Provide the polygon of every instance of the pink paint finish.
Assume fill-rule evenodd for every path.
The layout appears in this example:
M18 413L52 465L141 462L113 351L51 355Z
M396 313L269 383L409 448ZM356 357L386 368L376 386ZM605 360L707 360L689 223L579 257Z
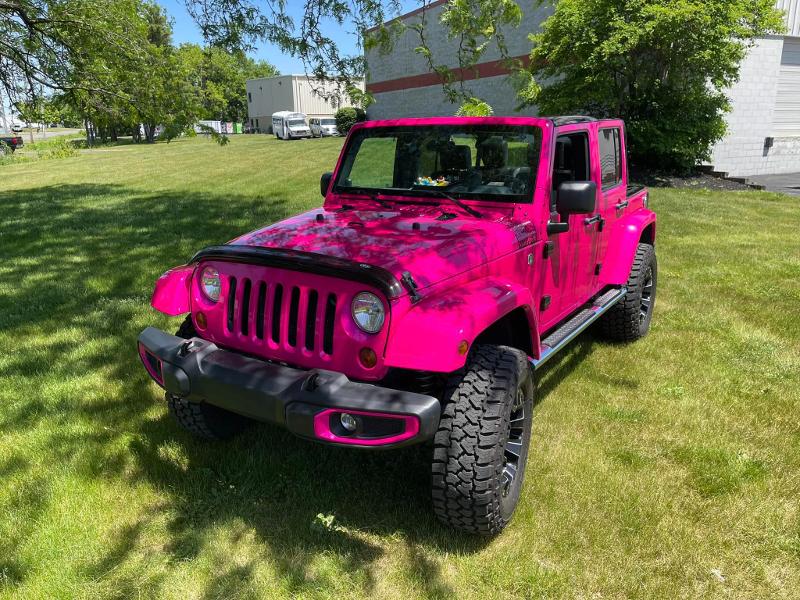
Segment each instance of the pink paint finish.
M414 299L406 291L397 298L384 298L387 318L382 330L371 336L356 327L349 312L353 296L362 291L381 292L343 278L217 260L209 261L222 275L221 301L211 304L190 279L194 266L179 267L166 273L157 283L152 306L172 316L191 310L197 326L197 312L204 312L208 326L199 333L222 347L303 368L321 368L341 372L353 379L377 381L385 377L390 367L448 373L464 365L465 357L457 348L464 339L470 346L501 319L513 314L514 337L538 358L541 337L608 285L622 285L628 277L636 246L643 235L653 239L655 215L643 205L644 192L629 192L624 157L619 182L603 187L598 139L601 129L618 128L624 156L624 123L614 120L555 126L552 120L520 117L482 118L447 117L358 123L353 129L473 124L536 127L542 130L541 161L535 167L537 177L531 202L514 204L470 199L463 201L480 209L480 219L443 199L439 207L419 204L420 198L380 195L391 207L383 208L365 195L327 193L323 206L236 238L231 244L310 252L386 269L400 281L407 272L417 285L418 298ZM555 186L553 172L560 135L586 135L590 149L591 179L598 185L594 212L568 216L569 232L556 235L547 232ZM323 349L326 298L336 295L332 352ZM279 284L283 290L283 310L275 317L269 308L261 315L257 308L261 284L270 303ZM367 346L377 353L378 364L369 370L358 362L358 351ZM227 322L232 277L237 281L233 310L233 328ZM294 289L298 297L296 325L290 319L288 305ZM312 324L306 327L312 291L317 292L317 305ZM244 297L244 281L250 281L249 301ZM277 319L278 340L272 340L272 328ZM305 347L306 331L311 331L311 348ZM263 321L263 333L259 336L254 322ZM439 219L444 211L456 216L448 220ZM544 253L546 241L553 245L548 257ZM241 328L245 311L249 327ZM290 341L291 331L297 331L297 340Z
M634 256L643 233L649 229L651 242L655 242L655 213L640 206L636 211L619 220L610 235L614 240L606 254L606 267L603 272L603 283L610 285L622 285L627 281Z
M391 413L372 412L337 409L326 409L314 416L314 433L317 438L326 441L349 445L370 446L378 446L396 444L411 439L419 433L420 426L418 417L411 415L402 415ZM377 438L360 438L349 436L339 436L330 429L330 419L332 415L338 415L346 412L352 415L358 415L397 420L401 420L404 424L404 429L402 433L396 435Z
M184 265L172 269L166 272L157 280L151 300L151 306L166 315L175 316L187 313L191 310L189 292L194 265Z
M382 360L391 314L386 304L387 318L383 329L378 334L367 334L356 326L351 316L351 306L354 296L363 291L371 291L380 297L381 293L360 283L318 275L245 264L220 261L201 262L201 267L209 265L217 269L221 277L220 301L213 303L206 298L196 281L192 284L191 293L192 310L196 326L203 337L223 347L229 347L249 354L308 368L316 367L342 372L353 378L368 380L381 379L387 372ZM336 305L333 321L332 353L326 353L324 344L327 297L335 295ZM369 369L363 367L358 360L359 350L364 347L372 348L379 357L378 365ZM306 338L310 302L313 309L312 291L317 293L316 309L311 315L314 320L312 338ZM228 311L233 279L236 279L233 328L228 327ZM263 328L258 328L260 287L263 282L265 306L262 319ZM291 328L291 308L293 292L297 294L296 326ZM207 327L201 330L197 325L196 314L202 311L206 317ZM280 286L280 311L274 311L276 292ZM246 281L250 282L249 300L245 298ZM278 339L273 339L273 327L277 327ZM243 326L245 309L247 328Z
M508 279L491 277L456 287L446 294L435 294L408 308L402 316L396 314L394 318L397 325L393 327L386 353L387 365L412 369L450 372L460 368L464 362L464 354L459 352L459 345L463 340L470 344L486 329L488 323L493 323L518 308L521 312L520 321L525 328L520 334L526 340L534 356L538 356L538 339L532 340L531 332L536 330L535 319L530 290L522 285L509 283ZM420 344L420 332L424 332L424 336L430 343Z

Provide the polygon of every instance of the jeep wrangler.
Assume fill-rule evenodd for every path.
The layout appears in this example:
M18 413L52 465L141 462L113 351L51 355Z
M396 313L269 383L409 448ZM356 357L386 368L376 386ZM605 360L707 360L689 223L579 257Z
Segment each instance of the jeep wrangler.
M634 341L648 333L656 294L655 215L648 207L648 190L628 183L623 121L570 116L551 118L435 118L364 122L352 127L334 171L321 176L323 206L199 252L186 264L167 271L156 283L151 306L167 315L189 314L175 336L150 327L138 337L138 353L150 377L165 390L168 407L178 424L198 437L212 440L229 438L253 419L281 425L300 437L327 444L378 450L430 442L433 510L440 519L456 528L484 535L498 534L508 523L519 500L530 443L536 371L591 324L607 340Z

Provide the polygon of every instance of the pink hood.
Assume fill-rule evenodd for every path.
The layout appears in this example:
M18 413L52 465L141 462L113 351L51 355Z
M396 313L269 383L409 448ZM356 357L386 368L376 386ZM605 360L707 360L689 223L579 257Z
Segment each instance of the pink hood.
M304 251L340 258L384 268L400 279L405 271L409 271L420 289L486 263L533 241L534 231L531 223L516 223L506 216L497 212L484 214L483 219L460 215L448 220L439 220L443 212L458 214L460 210L448 206L440 208L413 205L381 210L335 210L315 209L255 231L233 240L232 244Z

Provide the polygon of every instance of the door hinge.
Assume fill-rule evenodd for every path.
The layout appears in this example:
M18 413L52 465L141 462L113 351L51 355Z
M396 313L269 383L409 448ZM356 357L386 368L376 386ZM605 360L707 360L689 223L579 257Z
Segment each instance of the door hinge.
M552 255L554 251L555 245L554 241L545 241L543 249L543 258L546 259Z
M595 269L595 275L599 275L601 271L602 265L602 263L597 263Z
M546 295L541 298L540 305L540 311L544 311L545 310L549 307L551 302L551 297L548 295Z

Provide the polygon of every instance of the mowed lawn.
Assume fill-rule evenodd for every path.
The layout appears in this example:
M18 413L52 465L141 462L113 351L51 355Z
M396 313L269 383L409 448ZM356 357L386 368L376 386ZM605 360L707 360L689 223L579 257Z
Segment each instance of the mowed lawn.
M0 596L26 598L276 598L538 598L797 598L800 591L800 205L798 199L758 192L736 193L657 189L650 196L658 216L659 291L651 335L631 346L609 345L584 335L541 375L526 482L517 515L504 535L489 541L458 534L436 523L429 505L427 450L369 453L320 447L265 424L228 443L199 443L173 425L157 387L145 375L136 355L135 337L147 324L175 330L180 321L155 314L148 304L154 281L166 268L185 262L196 250L320 203L319 174L332 168L342 140L278 141L268 136L238 136L225 148L200 138L156 145L100 148L74 158L0 166Z

